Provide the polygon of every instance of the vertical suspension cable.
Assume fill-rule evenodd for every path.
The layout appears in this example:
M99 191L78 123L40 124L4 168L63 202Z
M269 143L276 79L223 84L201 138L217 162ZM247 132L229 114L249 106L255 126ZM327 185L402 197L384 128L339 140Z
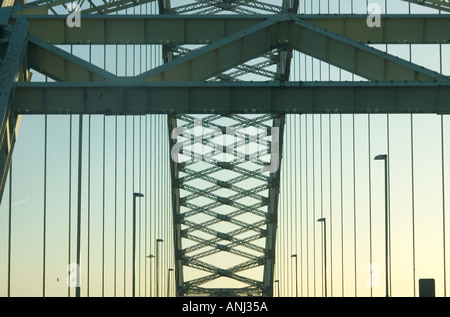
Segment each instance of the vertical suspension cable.
M413 239L412 243L413 271L413 296L416 297L415 266L415 216L414 195L415 197L414 190L414 159L413 148L414 150L413 141L413 115L411 112L410 116L411 142L411 192L412 202L411 200L412 206L412 233ZM412 45L410 44L408 45L409 51L409 61L412 62ZM408 3L408 13L411 14L411 3Z
M413 257L413 292L415 298L416 296L416 283L415 262L415 214L414 193L414 145L413 138L414 134L413 125L413 114L410 115L411 137L411 178L412 204L412 243L413 251L412 249Z
M322 219L324 217L323 212L323 136L322 129L323 131L322 124L322 114L320 114L320 169L321 173L320 188L321 213L321 217ZM322 225L321 228L321 250L322 268L324 267L324 243L327 240L324 241L324 229ZM324 295L324 286L327 283L324 279L325 275L322 269L322 277L321 276L322 284L322 298ZM325 234L326 236L326 231Z
M164 174L165 178L164 182L165 186L165 197L164 202L165 200L165 206L164 211L165 209L166 227L165 225L166 231L166 237L167 241L165 255L166 253L166 264L165 271L168 278L164 280L169 283L170 277L170 273L169 268L171 268L170 261L170 255L169 251L171 244L171 240L169 232L169 228L171 228L169 221L169 203L170 195L168 198L168 194L170 190L169 186L169 180L170 172L168 164L168 155L164 155L165 159L164 160L165 172ZM162 116L163 119L161 123L162 127L162 131L166 131L167 125L163 123L167 122L166 114ZM167 150L168 142L164 142L164 153L169 153ZM170 138L164 134L164 140ZM170 284L165 286L168 288Z
M339 117L339 123L340 121L339 127L340 131L339 138L339 143L340 151L339 149L340 157L340 212L341 220L340 218L341 232L341 285L342 297L344 297L344 250L343 221L344 223L343 214L343 146L342 137L343 139L342 132L342 115L340 112Z
M117 295L117 171L118 173L117 164L118 143L117 140L117 116L115 116L114 131L114 167L115 172L114 173L114 277L113 281L114 287L114 297L118 296Z
M313 283L314 281L313 288L314 296L316 296L316 255L315 248L316 250L316 245L315 234L316 236L315 227L316 227L315 223L316 219L315 196L315 115L311 115L312 119L312 179L312 188L313 186L312 193L313 215L313 219L312 223L313 225Z
M443 260L444 288L444 297L446 297L446 285L447 281L446 276L446 228L445 205L445 202L446 204L445 197L445 156L444 149L445 151L444 144L444 133L443 114L441 114L441 152L442 158L441 156L442 176L442 204L443 212L442 210L443 222Z
M44 115L44 172L44 177L43 188L44 192L43 211L43 297L45 297L46 291L46 246L47 216L47 145L48 147L47 140L47 115Z
M368 192L369 200L369 254L370 276L371 280L370 281L370 295L372 298L373 294L373 282L372 278L373 270L373 260L372 237L372 198L371 179L372 181L371 174L371 123L370 112L368 115L368 165L369 187L369 194Z
M155 287L154 289L155 282L155 278L151 278L155 276L155 267L151 264L154 262L154 250L153 245L154 245L155 219L155 215L153 214L155 203L155 199L153 199L155 196L156 181L155 176L156 175L154 166L156 165L155 158L155 150L150 155L150 197L151 199L149 219L150 223L149 246L151 251L150 253L153 257L149 258L150 272L150 297L152 297L155 292ZM155 115L151 115L150 118L150 145L151 143L150 149L155 148L154 136L155 126L154 122L155 120Z
M303 136L302 129L302 117L303 117L300 113L299 118L299 134L300 156L299 154L300 160L299 178L300 182L300 213L299 217L300 221L299 225L300 229L300 265L300 269L301 273L300 274L301 296L303 297L303 220L302 222L303 214L303 190L302 167L303 169L302 158L303 154L302 141ZM299 63L300 65L300 60Z
M144 230L144 247L145 251L144 258L145 259L144 266L145 266L144 271L145 297L147 297L147 261L148 247L147 243L148 235L147 236L148 230L148 220L147 216L148 212L148 199L149 201L148 192L147 174L148 170L148 157L147 153L148 143L148 117L149 116L145 115L145 144L144 150L145 154L144 163L145 161L144 167L144 171L145 175L144 180L145 184L144 187L145 195L144 193L145 199L145 204L144 223L145 221ZM147 53L145 59L147 61Z
M149 254L148 249L147 239L148 239L147 233L149 228L148 227L148 223L147 214L149 213L148 204L150 197L148 197L148 188L147 184L148 178L147 179L148 163L147 149L148 145L148 117L149 116L145 115L145 150L144 148L145 154L145 189L144 187L145 192L144 196L145 196L145 215L144 219L145 223L144 228L144 246L145 250L144 259L145 273L144 271L145 289L145 297L147 297L147 288L148 290L147 283L147 261L150 263L150 258L147 259L147 255ZM145 58L144 59L144 71L148 71L148 45L144 45ZM149 12L149 3L144 5L145 11L146 16Z
M388 159L388 172L386 176L388 181L387 180L388 188L388 239L389 243L388 247L389 251L389 292L390 296L392 296L392 280L391 259L391 227L390 206L390 163L390 159ZM389 114L387 114L387 152L388 158L390 158L390 121Z
M103 160L102 183L102 194L103 198L102 213L102 297L106 296L105 295L105 202L106 198L105 183L105 174L106 170L105 169L106 155L105 151L106 147L105 143L106 139L105 133L106 127L105 128L106 121L106 117L107 116L103 115L103 151L102 156Z
M443 114L441 114L441 139L442 169L442 190L443 222L443 264L444 270L443 275L444 273L444 297L446 297L446 286L447 282L446 273L446 233L445 204L445 166L444 155L445 157L444 148L444 133ZM442 75L443 71L442 48L442 44L439 44L440 64L440 72Z
M127 248L126 246L127 234L126 236L127 230L126 231L127 227L126 228L127 220L126 214L127 208L126 200L127 196L127 123L128 119L127 116L124 116L124 222L123 226L124 230L124 259L123 257L124 265L124 297L126 297L126 252Z
M142 212L141 205L142 207L141 200L139 200L139 221L138 219L139 227L139 234L138 232L139 240L138 250L139 270L139 297L141 297L141 214ZM143 117L139 116L139 167L139 192L142 193L141 184L142 179L141 176L142 175L141 170L142 144L142 118ZM145 195L144 198L145 200Z
M156 297L159 297L159 280L160 276L159 267L159 257L160 249L157 242L155 242L155 283ZM156 235L156 239L160 239L160 225L159 227L160 221L160 201L158 198L156 205L155 229ZM160 185L160 168L156 168L156 182ZM155 119L156 131L159 131L159 115ZM155 136L155 144L156 144L155 148L159 150L159 138ZM154 160L158 162L156 166L160 166L160 161L159 156L156 156ZM155 197L159 197L159 193L157 188Z
M8 218L8 266L7 271L8 269L7 291L7 297L11 297L11 249L12 227L12 176L13 178L12 169L12 159L10 164L9 171L9 197Z
M294 149L293 144L292 127L293 129L293 116L289 114L289 125L286 125L286 127L289 127L288 134L289 132L289 149L293 149ZM289 216L288 223L290 223L290 230L289 237L292 238L294 230L292 218L292 213L293 209L290 201L286 212L289 212ZM289 196L293 198L296 195L293 195L293 179L292 174L294 173L289 173L289 192L290 190ZM296 287L298 282L294 273L296 269L296 260L294 263L294 270L292 271L292 275L295 276L295 282L291 286L292 294L294 294L294 287ZM289 152L289 161L291 165L294 161L293 156L293 151L291 150ZM291 254L297 254L297 250L294 247L295 240L293 244L291 241ZM291 166L290 166L290 168L296 168ZM294 295L297 296L298 292ZM285 190L285 191L287 195L287 190Z
M284 279L286 282L282 290L285 291L286 296L292 296L292 283L290 283L291 279L292 269L291 269L293 265L292 258L289 256L293 253L287 253L290 251L287 245L289 237L287 230L288 225L286 220L287 200L287 186L286 175L287 175L285 170L283 170L283 184L280 186L283 186L283 199L282 212L280 221L282 225L282 232L283 232L281 245L282 245L283 250L286 250L285 254L283 254L282 258L286 268L285 273L285 277Z
M153 243L152 234L153 233L152 226L153 224L152 219L152 212L153 208L152 207L154 203L153 196L153 190L155 182L153 182L153 164L154 162L151 150L153 144L152 140L153 132L152 134L153 128L153 116L149 114L148 119L150 121L149 134L149 163L148 161L149 167L149 191L148 189L149 197L148 222L148 228L149 232L148 237L148 249L149 249L148 253L149 259L148 257L149 281L149 296L152 297L153 293L153 289L152 278L153 274L152 267L153 258L151 257L153 254L152 241Z
M160 271L162 266L161 259L162 249L164 242L162 242L158 249L157 260L157 296L160 297L161 295L161 287L162 285L161 281L163 273ZM162 202L159 198L158 203L158 238L162 239L163 233L163 225L162 218L163 220L162 207ZM160 167L158 170L158 183L161 183L162 177L162 172ZM158 129L158 136L161 129L160 125L161 121L159 114L157 123ZM158 144L157 148L160 150L162 145L160 137L158 137ZM162 159L160 155L158 155L158 159L159 163L158 166L161 166L162 162L161 161ZM161 188L159 188L159 197L161 194Z
M134 196L135 190L135 115L132 115L132 169L132 192ZM132 265L131 269L134 273L136 269L135 257L135 253L136 233L135 229L133 229L132 234L132 245L134 246L132 250ZM135 275L133 275L132 279L132 294L135 294ZM134 72L134 62L133 64L133 68L132 72ZM137 212L135 211L136 207L133 211L133 213ZM132 216L135 217L135 214ZM134 55L133 53L133 57L134 59ZM133 222L135 221L134 219ZM134 222L133 225L134 227Z
M291 258L288 258L289 255L288 252L291 251L286 248L286 242L288 237L287 232L284 228L286 225L285 217L286 205L286 175L285 170L282 170L280 178L283 178L283 183L279 186L283 186L283 190L282 194L283 196L282 200L282 205L280 209L283 211L280 215L280 223L282 227L281 242L282 250L286 250L281 255L283 265L281 266L285 268L283 281L287 281L283 285L283 291L286 297L291 295L289 291L291 285L290 281L291 281L289 274L291 274L292 263Z
M165 193L164 189L166 184L166 177L167 173L166 168L166 161L163 156L163 160L162 164L163 168L162 178L163 190L162 208L163 228L163 238L165 242L162 246L163 254L162 261L163 259L162 272L163 272L161 284L162 288L161 293L164 298L164 294L166 294L165 289L165 284L167 280L168 268L168 254L167 250L170 242L168 238L167 231L167 214L166 210L167 200L163 198ZM164 131L164 125L163 123L164 119L164 115L161 115L160 124L160 131ZM166 142L162 142L161 147L163 154ZM164 134L162 134L160 139L164 138Z
M88 115L88 154L87 158L88 170L87 169L88 176L88 180L87 185L88 191L87 202L88 200L87 211L87 297L90 297L90 190L91 192L90 185L91 181L90 177L91 171L91 115Z
M68 218L69 216L68 223L68 270L72 262L71 261L71 238L72 232L71 234L72 220L72 165L72 114L70 114L69 117L69 173L68 196ZM68 297L71 298L71 286L68 282ZM70 54L73 54L73 45L70 45Z
M106 145L105 142L106 140L105 136L106 132L106 117L104 114L103 127L103 195L102 226L102 297L104 297L105 291L105 235L105 214L106 210L105 209L106 192L105 185L106 187L105 176L106 171L105 166L106 159L105 152ZM106 50L106 44L103 47L103 69L106 70L106 61L107 57Z
M72 218L71 211L72 207L71 206L71 201L72 191L71 187L72 183L72 114L70 114L69 117L69 164L68 187L68 265L72 264L71 263L71 216ZM70 293L71 286L69 282L68 284L68 297L72 296L71 295L71 291Z
M355 297L357 297L357 228L356 205L356 153L355 148L356 150L355 139L355 115L353 112L352 117L352 129L353 141L352 145L353 147L352 151L353 157L353 207L354 229L354 263L355 289Z
M87 218L87 227L88 225L87 232L87 297L90 297L90 241L91 229L90 231L91 223L90 208L91 202L90 198L91 192L91 115L89 115L88 118L88 176L88 181L87 185L88 189L88 195ZM89 43L88 49L89 59L89 63L93 62L92 61L92 47Z
M297 254L297 261L299 256L298 247L298 236L297 232L298 232L297 228L298 222L298 200L297 202L298 189L297 185L299 179L301 182L301 178L294 177L295 189L295 193L293 198L294 200L294 204L295 208L293 208L294 212L294 244L295 254ZM297 141L297 123L298 115L294 114L293 117L294 122L293 127L293 142L292 153L296 149ZM297 166L297 161L295 158L297 154L295 151L294 160L294 170L296 175L298 169ZM297 297L298 295L298 285L299 281L296 273L296 283ZM296 272L298 272L298 262L296 262ZM301 147L300 149L300 158L301 156Z
M81 190L82 186L82 145L83 123L83 115L79 114L79 130L78 161L78 187L77 192L78 190L77 197L77 252L77 272L76 277L77 275L76 288L76 297L80 297L81 295L80 271L81 263L81 208L82 210L81 202L81 198L82 194Z
M306 146L306 171L305 175L306 179L306 199L305 197L306 203L306 210L305 214L306 230L306 275L307 279L306 283L307 289L307 297L309 297L309 234L308 229L309 225L308 218L308 211L309 207L308 200L309 192L308 187L309 189L308 182L308 160L308 115L306 115L305 120L305 134L306 142L305 140Z
M117 199L118 193L117 188L117 184L118 176L117 178L118 168L117 164L118 160L118 138L117 127L118 119L116 114L115 119L114 133L115 137L115 159L114 163L115 169L114 191L115 199L114 198L115 203L114 210L114 297L117 297ZM118 46L116 43L115 48L115 75L118 76ZM118 13L116 10L116 16ZM106 60L105 63L106 65ZM125 298L125 293L124 296Z
M332 209L333 211L332 204L332 159L331 161L332 153L332 131L331 114L329 114L329 171L330 175L329 179L330 185L329 183L330 191L330 200L329 204L330 214L330 279L331 297L333 297L333 251L332 253L333 247L333 229L332 231L333 225L332 216L333 214Z

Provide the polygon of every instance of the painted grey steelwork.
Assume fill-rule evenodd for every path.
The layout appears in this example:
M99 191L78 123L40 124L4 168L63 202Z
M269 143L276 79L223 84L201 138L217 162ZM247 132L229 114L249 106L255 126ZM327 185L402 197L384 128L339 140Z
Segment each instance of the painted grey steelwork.
M280 171L279 167L284 127L284 115L276 114L247 117L235 114L223 116L216 114L201 118L201 129L211 131L200 137L194 133L199 117L186 114L169 116L169 131L183 131L188 140L180 141L178 135L172 135L171 148L176 149L179 144L189 148L183 153L191 158L186 162L178 162L178 152L171 162L173 191L172 196L174 228L176 296L273 296L273 288ZM289 68L292 52L287 47L277 52L277 62L273 62L272 56L268 54L272 49L255 54L249 46L237 51L250 53L247 57L242 58L231 45L222 53L213 52L215 48L225 47L231 41L226 37L202 49L192 50L181 49L183 53L174 59L174 52L180 52L180 46L164 46L163 51L167 54L164 59L166 63L160 67L137 76L139 80L149 82L181 81L179 75L184 76L182 81L196 82L213 78L218 81L237 81L236 74L257 73L256 67L242 66L235 73L224 75L224 71L254 57L263 57L265 66L277 64L277 72L265 72L272 80L289 79ZM271 6L254 1L234 1L227 9L241 14L239 4L258 5L258 9L278 12L297 11L299 1L283 1L283 7ZM232 160L215 161L216 153L205 156L194 149L198 145L212 144L215 149L223 150L222 159L224 154L234 156ZM183 64L203 55L203 49L215 56L229 56L222 66L220 58L211 62L210 57L189 66L196 73L188 72ZM183 9L195 10L200 8L207 13L223 9L219 1L205 1ZM217 254L229 254L239 257L238 264L217 263L211 262L210 257ZM252 33L252 29L261 30L261 23L230 36L232 43ZM270 154L270 164L277 164L276 169L267 176L262 172L267 162L259 158ZM186 266L202 272L201 276L187 281L184 272ZM250 270L263 266L262 276L250 278L238 273ZM245 128L263 129L263 134L271 136L269 141L263 136L242 133ZM170 7L170 1L160 1L160 12L183 12ZM218 133L233 138L231 145L217 141ZM209 185L205 189L196 188L194 180L206 181ZM257 146L258 153L245 154L245 148ZM202 99L209 103L218 97L202 95ZM230 281L227 287L218 287L215 281L224 283L223 279ZM239 220L249 214L259 220ZM249 205L241 201L246 198L257 200ZM277 22L269 18L262 25L272 25ZM199 162L205 164L200 172L195 166ZM251 181L251 185L238 186L244 180ZM276 153L272 153L274 143L280 145ZM166 77L165 69L177 77ZM252 167L242 163L250 158ZM271 132L272 127L279 130L275 135ZM235 230L223 229L230 225L234 226ZM255 41L249 41L250 46L255 46ZM200 198L206 199L198 204ZM229 60L236 56L236 61ZM229 136L228 130L234 131ZM222 107L217 105L218 112Z
M273 126L282 131L284 126L284 117L279 115L262 115L250 118L238 115L233 115L225 118L219 115L210 115L201 119L188 115L170 116L169 131L183 131L182 138L172 135L172 148L182 152L183 160L172 160L172 171L175 250L177 292L178 296L242 296L273 296L273 278L279 183L279 168L267 174L260 171L267 163L266 157L273 154L271 164L277 164L278 153L270 153L276 138L282 141L282 135L265 133L266 137L256 134L245 134L245 128L253 128L270 132ZM227 253L239 257L241 262L230 267L225 263L211 263L209 256ZM220 288L203 286L224 277L247 285L240 288ZM217 137L227 130L234 132L227 135L234 140L225 146L224 153L234 158L222 161L221 156L216 151L224 146ZM183 277L184 267L194 268L204 272L203 276L187 281ZM245 277L239 273L259 266L264 267L263 274L259 279ZM253 146L258 148L258 152L246 153L245 149ZM206 130L203 135L195 131L196 126ZM198 147L214 150L206 155ZM204 184L199 188L196 181L200 181ZM250 216L251 221L242 220ZM241 182L249 182L244 187ZM244 201L249 198L252 204ZM236 229L224 229L231 226ZM200 171L199 164L203 167Z
M448 101L450 97L450 84L435 82L288 82L251 83L245 82L215 82L143 83L137 84L133 81L124 80L116 83L21 83L17 84L12 108L19 114L78 114L82 113L91 114L121 115L130 114L175 114L179 113L202 114L212 113L226 115L232 113L247 114L270 113L428 113L449 114ZM64 104L59 103L61 96L67 98Z

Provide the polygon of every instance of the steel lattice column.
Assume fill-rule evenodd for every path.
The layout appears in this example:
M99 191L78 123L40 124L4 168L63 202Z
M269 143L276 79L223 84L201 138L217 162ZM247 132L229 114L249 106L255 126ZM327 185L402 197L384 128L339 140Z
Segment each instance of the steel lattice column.
M284 125L284 115L272 115L233 115L226 117L218 115L197 116L183 115L174 115L169 118L169 128L171 132L171 142L174 226L177 292L178 296L246 296L272 296L272 289L275 240L277 224L277 204L279 188L279 166L282 143L282 133ZM215 255L224 254L231 261L219 263L215 260ZM209 286L221 278L221 287ZM253 270L253 275L243 271L259 268L263 271ZM186 272L186 268L190 268L191 276Z

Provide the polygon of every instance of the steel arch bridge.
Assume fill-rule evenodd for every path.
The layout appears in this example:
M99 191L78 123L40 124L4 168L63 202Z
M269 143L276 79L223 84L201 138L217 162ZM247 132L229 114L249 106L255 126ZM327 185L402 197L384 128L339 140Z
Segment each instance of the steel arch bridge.
M0 47L0 99L2 123L0 133L0 195L5 190L21 116L37 114L105 115L109 116L165 114L170 135L173 233L176 292L178 296L273 296L276 239L280 185L280 170L286 114L450 113L450 81L446 76L374 48L370 45L402 43L413 44L448 43L450 36L450 20L444 15L383 15L383 28L372 28L367 25L367 15L299 15L300 1L206 1L200 0L183 2L143 0L79 1L81 27L68 26L67 17L70 0L53 0L28 2L4 0L0 13L1 40ZM118 76L59 47L74 44L91 45L160 45L163 64L132 76ZM360 82L290 81L293 52L300 52L362 78ZM157 14L119 14L125 10L157 1ZM435 0L409 2L445 11L450 11L448 2ZM51 82L31 82L32 70L51 78ZM262 267L259 278L247 277L245 271ZM196 271L198 276L186 281L184 274L186 267ZM213 282L226 280L240 286L218 287ZM224 265L218 256L224 254L234 263Z

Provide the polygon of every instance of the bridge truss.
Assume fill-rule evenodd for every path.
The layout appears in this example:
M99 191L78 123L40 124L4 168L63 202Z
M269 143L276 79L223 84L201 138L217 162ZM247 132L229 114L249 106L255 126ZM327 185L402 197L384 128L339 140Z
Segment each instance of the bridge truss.
M65 0L25 2L3 1L0 17L1 36L0 97L2 123L0 133L0 195L4 189L21 115L42 114L91 114L122 115L167 114L169 131L180 131L169 140L172 149L182 146L172 158L171 171L177 295L182 296L203 295L224 296L247 295L272 297L280 170L269 166L280 164L285 113L449 113L450 85L448 77L376 49L370 45L401 43L415 44L448 43L450 36L450 19L437 15L382 15L382 28L369 28L366 15L298 15L299 1L197 1L176 5L166 0L158 1L158 15L120 15L121 11L154 1L80 1L82 28L70 27L65 22L71 1ZM58 47L66 44L134 45L139 44L161 45L163 64L134 76L117 76ZM361 77L362 82L289 82L292 56L295 50ZM449 9L447 1L410 1L445 11ZM36 70L55 81L31 83L31 70ZM224 253L237 258L225 267L213 257ZM208 285L226 279L236 282L241 286L227 288ZM186 280L184 274L186 267L201 272L195 279ZM246 274L253 269L263 267L257 278Z

